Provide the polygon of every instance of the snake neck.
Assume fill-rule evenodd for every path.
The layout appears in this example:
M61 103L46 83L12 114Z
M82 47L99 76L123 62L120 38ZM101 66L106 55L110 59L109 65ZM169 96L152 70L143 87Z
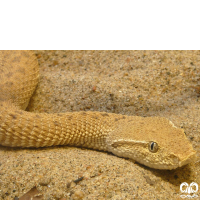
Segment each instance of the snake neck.
M65 145L85 147L95 149L107 151L107 147L106 140L108 134L114 129L113 122L119 119L123 118L123 115L114 114L110 113L98 112L73 112L55 114L37 113L32 113L22 110L15 106L11 103L7 102L0 102L0 144L4 146L21 147L40 147L60 145Z

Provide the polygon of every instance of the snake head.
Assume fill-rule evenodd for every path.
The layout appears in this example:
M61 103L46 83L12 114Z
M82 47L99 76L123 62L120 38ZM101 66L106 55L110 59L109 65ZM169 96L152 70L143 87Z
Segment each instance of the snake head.
M195 157L196 153L191 144L184 134L184 130L179 128L175 127L172 122L165 118L161 117L130 117L129 118L121 121L118 125L108 136L106 141L109 149L107 150L120 157L124 157L132 159L140 163L152 168L159 169L165 169L169 170L177 168L187 164L193 161Z

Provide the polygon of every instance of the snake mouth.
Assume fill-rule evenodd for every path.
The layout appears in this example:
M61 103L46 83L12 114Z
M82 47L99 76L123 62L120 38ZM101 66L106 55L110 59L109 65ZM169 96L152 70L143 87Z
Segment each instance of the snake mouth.
M197 151L193 150L187 155L183 156L184 155L179 155L171 154L171 158L170 163L162 163L162 164L146 162L144 159L143 161L135 159L136 161L149 167L152 168L163 170L173 170L188 164L194 161L196 157L196 152Z

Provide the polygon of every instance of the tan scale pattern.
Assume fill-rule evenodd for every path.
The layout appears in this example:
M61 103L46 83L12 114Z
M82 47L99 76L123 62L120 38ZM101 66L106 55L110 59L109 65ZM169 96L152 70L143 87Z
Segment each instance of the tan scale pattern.
M192 146L186 137L183 130L176 127L167 118L157 117L149 117L127 116L118 114L101 112L72 112L55 114L37 113L32 113L25 111L29 101L37 85L39 76L39 67L35 55L30 51L0 51L0 140L0 144L4 146L15 147L41 147L57 145L65 145L85 147L100 150L109 151L118 156L132 159L147 166L158 169L173 169L189 163L194 159L196 153ZM158 144L158 150L155 152L151 152L148 146L152 141Z

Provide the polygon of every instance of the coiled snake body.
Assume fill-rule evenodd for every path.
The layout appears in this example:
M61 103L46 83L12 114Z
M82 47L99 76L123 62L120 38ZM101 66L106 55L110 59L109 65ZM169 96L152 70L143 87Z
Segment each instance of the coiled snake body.
M78 146L107 151L109 151L118 156L130 158L140 163L153 168L160 169L173 169L184 165L192 161L196 153L192 146L186 137L183 130L174 126L172 122L165 118L161 117L149 117L129 116L118 114L102 112L72 112L55 114L37 113L33 113L25 111L26 108L38 82L39 74L39 69L36 57L31 51L0 51L0 145L12 147L41 147L57 145L63 145Z

